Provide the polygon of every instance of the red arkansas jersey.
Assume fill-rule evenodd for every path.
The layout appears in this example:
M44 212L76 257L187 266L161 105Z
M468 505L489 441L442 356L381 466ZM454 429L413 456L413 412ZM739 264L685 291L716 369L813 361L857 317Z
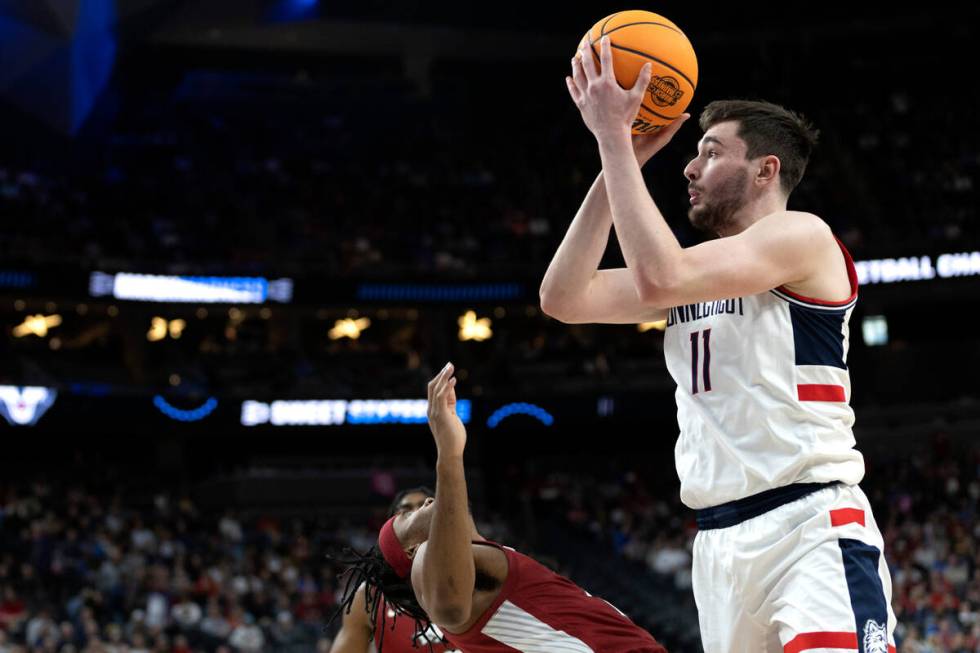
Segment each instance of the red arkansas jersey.
M445 643L443 634L434 624L416 638L415 633L416 627L415 622L411 617L403 615L397 615L391 606L386 602L377 610L374 632L374 641L379 653L429 653L429 646L431 642L431 653L459 653ZM382 628L384 629L383 642L383 649L381 640Z
M462 634L445 633L446 638L457 648L469 653L666 653L665 649L648 633L606 601L592 596L569 580L556 574L532 559L509 548L488 542L473 542L477 544L496 547L506 554L509 566L507 577L496 599L475 624Z

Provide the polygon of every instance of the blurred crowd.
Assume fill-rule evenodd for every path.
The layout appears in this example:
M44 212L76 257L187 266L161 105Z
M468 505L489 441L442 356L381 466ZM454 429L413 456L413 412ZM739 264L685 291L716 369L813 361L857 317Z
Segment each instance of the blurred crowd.
M327 651L330 643L325 627L335 602L335 567L324 557L339 529L313 520L244 519L234 514L202 515L191 500L161 493L143 506L122 495L38 482L26 486L4 486L0 499L0 651L119 653L215 651ZM343 533L363 546L355 529Z
M144 78L116 80L127 103L101 141L51 152L39 145L29 158L10 152L0 155L0 209L11 226L0 234L0 256L7 260L224 272L260 271L362 278L520 276L539 276L599 168L594 143L564 92L554 61L511 63L434 64L425 90L387 69L342 71L220 72L188 66L178 88L148 88ZM961 128L974 119L979 99L974 89L956 84L943 60L967 45L956 32L935 51L894 50L886 34L868 33L857 48L846 32L801 41L777 40L740 48L706 45L700 50L708 68L692 110L696 114L709 100L749 95L773 100L803 112L821 129L823 137L804 182L790 204L823 215L858 256L904 254L907 248L934 250L977 240L975 213L980 147L975 130ZM686 242L697 239L686 226L686 197L681 172L700 134L693 121L652 164L650 179L658 204ZM500 106L495 89L506 85L511 96L535 96L535 111ZM849 71L835 76L832 94L826 91L827 70Z

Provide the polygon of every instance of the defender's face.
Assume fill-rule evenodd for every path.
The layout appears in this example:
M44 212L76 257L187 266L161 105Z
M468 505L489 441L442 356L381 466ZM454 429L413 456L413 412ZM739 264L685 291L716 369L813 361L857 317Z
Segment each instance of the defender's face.
M432 520L434 499L418 492L418 494L409 495L399 504L393 525L395 533L399 541L406 550L411 550L410 556L416 547L428 538L429 528ZM405 502L408 497L419 497L415 502ZM405 507L401 509L404 502Z
M413 492L407 494L401 498L395 508L395 515L405 512L408 512L420 508L429 497L424 492Z
M747 144L737 136L738 124L732 121L715 124L706 132L699 143L697 156L688 163L683 172L688 181L690 209L689 218L692 224L700 230L716 234L732 223L734 214L747 202L750 185L749 162L746 158Z

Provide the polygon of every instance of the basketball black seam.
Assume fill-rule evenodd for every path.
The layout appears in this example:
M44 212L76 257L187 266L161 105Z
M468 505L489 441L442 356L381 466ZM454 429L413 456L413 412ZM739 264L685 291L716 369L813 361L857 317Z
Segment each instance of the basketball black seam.
M600 30L600 37L605 35L605 28L611 20L621 12L616 12L608 17L601 27Z
M692 88L696 90L696 85L689 79L687 75L680 70L664 61L642 52L614 44L611 43L612 47L621 50L633 53L658 63L672 70L685 79Z
M661 26L671 30L683 36L685 36L681 31L674 26L662 23L647 21L641 21L639 22L635 22L622 25L613 28L608 32L603 32L602 35L607 35L624 28L635 25L648 25Z
M641 103L641 107L647 111L661 118L668 120L673 120L677 117L672 117L661 114L649 108L645 103Z

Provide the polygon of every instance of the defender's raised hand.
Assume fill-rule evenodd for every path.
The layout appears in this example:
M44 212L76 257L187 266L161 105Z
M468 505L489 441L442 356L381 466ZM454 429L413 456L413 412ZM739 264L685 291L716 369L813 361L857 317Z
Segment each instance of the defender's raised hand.
M430 428L434 437L439 455L462 456L466 442L466 430L456 412L456 404L457 400L455 392L456 379L453 375L454 369L452 363L448 363L428 384L428 408L427 415Z

